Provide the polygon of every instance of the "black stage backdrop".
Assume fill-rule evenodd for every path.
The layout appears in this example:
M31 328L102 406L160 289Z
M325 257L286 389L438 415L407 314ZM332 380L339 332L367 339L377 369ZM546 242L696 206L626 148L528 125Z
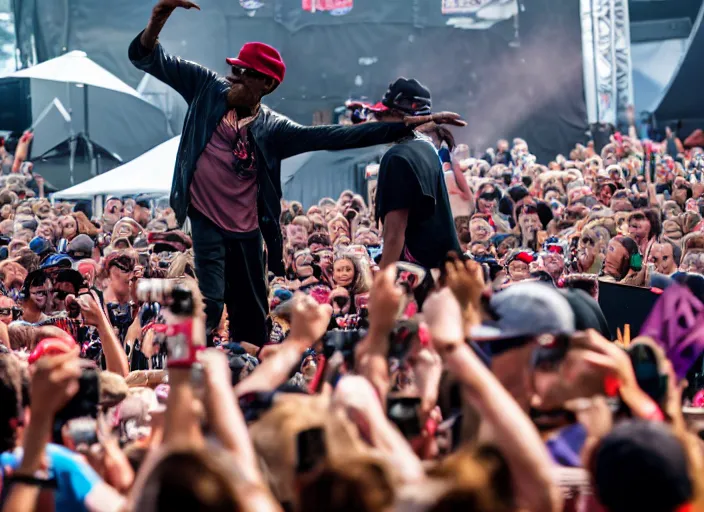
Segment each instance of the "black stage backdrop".
M704 57L704 5L702 3L687 44L687 50L660 101L655 111L655 116L658 124L661 129L666 125L673 127L681 122L681 128L678 134L683 139L696 129L704 127L704 103L701 96L701 89L694 84L701 84L704 79L704 68L702 64Z
M220 72L226 72L225 57L235 55L244 41L257 40L279 47L289 68L284 84L266 100L268 105L302 123L310 124L315 111L330 111L351 97L378 100L397 76L415 77L428 86L433 93L435 110L456 110L468 119L470 126L456 135L478 152L502 137L524 137L541 162L566 152L577 142L584 141L587 127L583 82L579 1L519 0L520 12L517 26L514 19L500 22L488 29L466 30L446 26L447 18L441 14L441 0L355 0L352 12L336 18L327 13L302 12L300 0L262 0L263 6L254 12L246 10L235 0L201 0L202 11L179 11L168 23L160 40L170 52L200 63ZM36 51L40 62L56 56L67 50L84 50L92 59L135 87L142 75L129 64L126 56L128 44L146 24L153 4L152 0L122 0L118 2L99 2L92 0L14 0L18 40L23 62L31 52L31 35L35 37Z
M630 325L631 339L635 338L639 333L642 326L652 310L660 295L647 288L638 287L599 281L599 304L605 316L614 340L618 329L623 332L626 324Z

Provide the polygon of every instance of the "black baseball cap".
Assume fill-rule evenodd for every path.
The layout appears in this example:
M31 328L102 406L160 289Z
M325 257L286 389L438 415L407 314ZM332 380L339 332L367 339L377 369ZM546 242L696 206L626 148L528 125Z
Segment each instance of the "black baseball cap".
M431 113L432 104L430 90L415 79L409 79L401 77L392 83L381 101L369 108L373 112L383 112L389 110L397 110L410 115L426 115Z

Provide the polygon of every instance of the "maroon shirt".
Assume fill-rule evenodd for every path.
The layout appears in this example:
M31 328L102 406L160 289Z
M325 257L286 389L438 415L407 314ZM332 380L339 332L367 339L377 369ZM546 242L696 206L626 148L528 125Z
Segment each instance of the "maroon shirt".
M258 189L255 158L252 141L249 136L247 126L239 126L236 111L231 109L222 119L196 164L196 169L190 189L192 206L219 227L229 232L244 234L254 234L258 231L257 200Z

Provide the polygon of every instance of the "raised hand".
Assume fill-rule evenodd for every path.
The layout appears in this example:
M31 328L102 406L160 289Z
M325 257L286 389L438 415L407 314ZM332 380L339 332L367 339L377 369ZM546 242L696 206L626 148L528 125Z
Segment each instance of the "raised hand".
M153 50L157 42L158 37L166 22L175 9L179 8L188 9L195 9L200 10L199 6L192 2L184 0L159 0L153 9L149 22L140 39L141 44L148 50Z
M51 418L79 391L79 378L81 374L81 368L79 362L79 349L76 345L71 351L61 355L53 356L45 356L39 359L32 369L31 389L32 418L39 414L43 414Z
M638 388L638 386L631 361L627 353L616 345L608 341L600 335L593 329L573 335L572 344L575 348L587 349L581 355L581 360L593 366L609 373L620 380L621 387Z
M296 340L304 340L311 343L318 341L325 333L329 324L332 313L332 308L329 304L320 305L313 299L309 296L297 293L291 300L295 301L292 309L291 318L291 329L289 337Z
M462 313L460 305L449 288L445 288L427 298L423 307L423 315L431 335L433 344L438 353L442 354L451 350L464 343L464 330Z
M106 318L98 300L92 291L81 295L77 297L72 295L68 296L66 301L68 306L74 302L78 305L85 324L92 326L97 326Z
M380 335L388 334L394 327L403 298L403 289L396 284L396 266L392 265L376 275L369 297L369 317L371 330L373 330Z
M191 9L194 8L200 11L200 8L198 4L185 0L160 0L155 8L161 8L173 10L177 8Z
M484 277L481 265L473 261L469 260L463 262L458 258L456 258L446 263L445 268L447 274L445 281L446 286L450 289L459 303L465 316L471 313L478 314L480 309L480 299L484 289Z
M419 131L428 131L440 125L450 125L460 127L464 127L468 124L463 120L459 114L451 112L438 112L440 113L418 116L408 116L404 117L404 123L408 126L417 126Z

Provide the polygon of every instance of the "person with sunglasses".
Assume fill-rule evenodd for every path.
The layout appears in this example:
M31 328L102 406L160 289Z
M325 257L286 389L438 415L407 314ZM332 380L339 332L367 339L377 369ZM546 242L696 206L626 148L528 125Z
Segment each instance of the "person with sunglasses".
M226 302L229 310L231 339L263 345L267 338L267 303L266 256L269 270L279 275L284 275L282 235L278 223L281 211L281 160L298 154L319 150L339 150L390 143L410 135L415 126L430 123L463 125L457 114L444 113L419 117L408 116L395 123L367 123L354 126L324 126L304 127L262 105L262 99L275 91L284 80L286 66L278 50L264 43L250 42L245 44L237 57L225 59L231 71L225 78L195 63L167 54L157 38L175 9L201 9L195 3L185 0L158 0L146 28L134 39L129 48L129 58L135 67L152 75L180 93L189 106L185 121L175 168L171 199L178 223L182 225L189 216L193 229L196 270L200 287L205 299L208 331L212 332L217 328Z
M29 273L22 288L21 297L21 305L23 309L22 320L31 323L38 323L47 319L49 317L45 314L49 304L49 294L51 290L51 283L46 273L40 270Z
M505 266L509 280L511 284L526 280L531 278L531 266L535 261L535 255L529 250L520 248L513 251L506 259Z
M128 305L132 298L132 292L135 279L135 268L137 265L137 260L131 253L124 251L117 251L108 255L103 264L104 271L108 279L104 294L106 304L114 303L123 306Z
M18 307L13 299L9 297L5 296L0 296L0 322L5 323L3 324L8 325L13 321L19 318L21 314L22 310Z
M53 284L52 303L52 314L58 314L66 312L66 296L71 295L76 296L85 285L84 279L78 271L70 269L66 269L59 272Z

